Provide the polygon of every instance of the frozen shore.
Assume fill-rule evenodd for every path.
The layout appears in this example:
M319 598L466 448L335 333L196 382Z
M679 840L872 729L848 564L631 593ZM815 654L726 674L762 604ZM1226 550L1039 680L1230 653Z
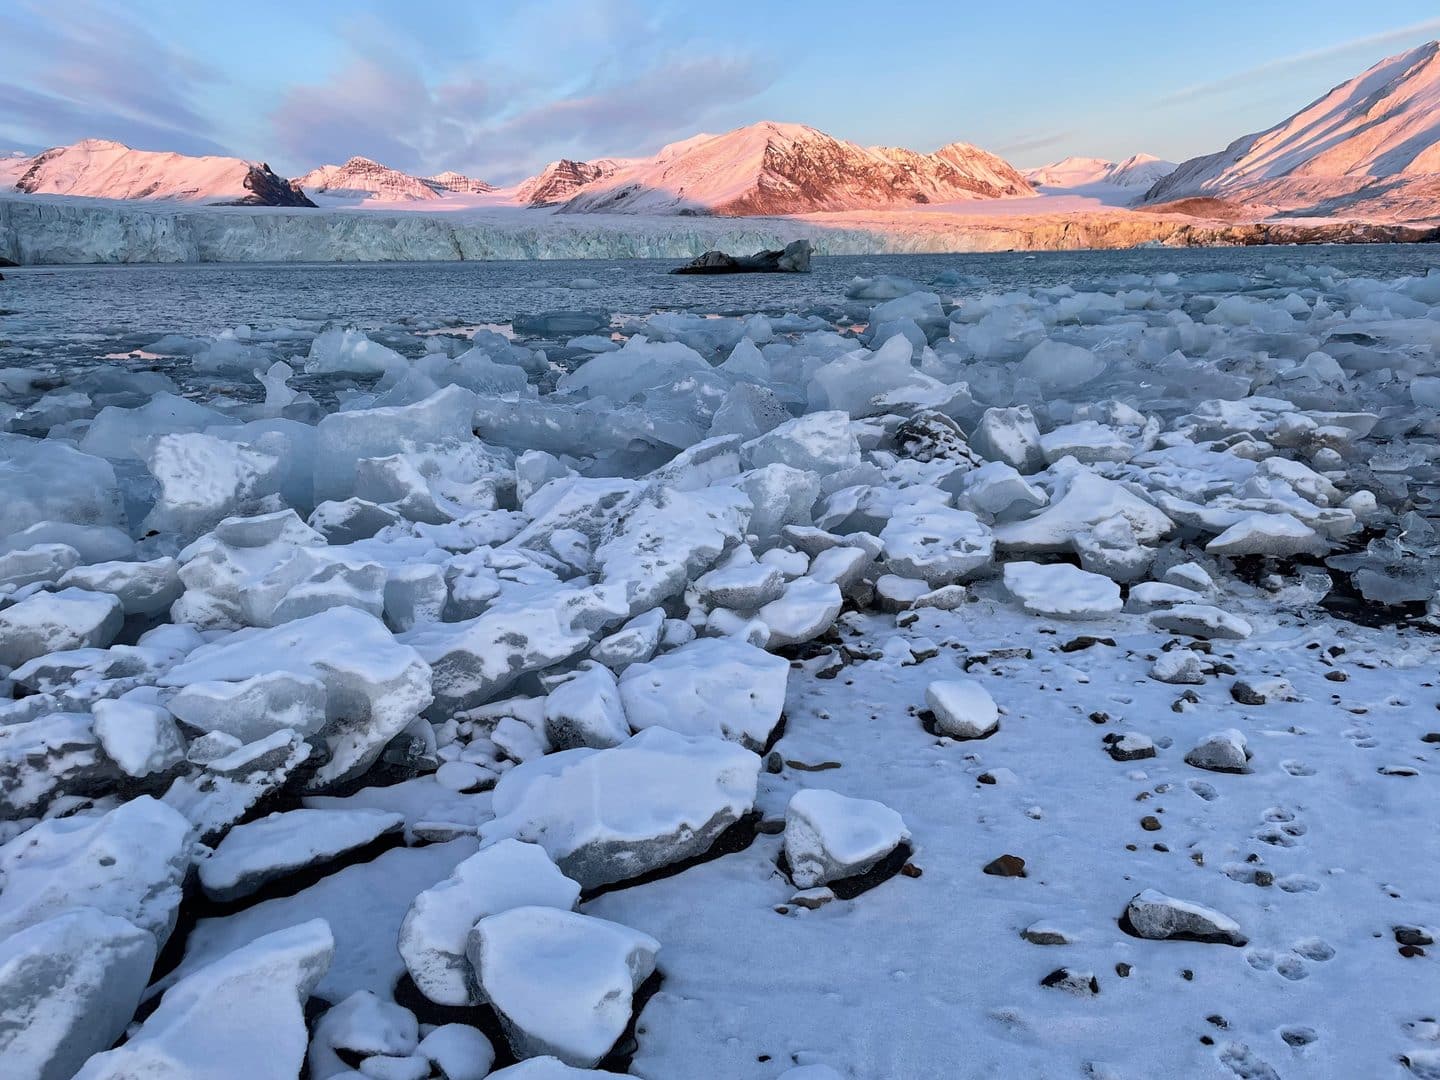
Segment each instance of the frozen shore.
M979 1080L990 1077L1435 1077L1440 1070L1435 978L1440 587L1440 273L1383 280L1271 263L1248 272L1124 274L1084 292L1067 285L962 294L963 276L855 278L832 315L550 312L500 326L338 325L277 310L271 323L170 335L65 380L37 367L0 372L0 1054L9 1080L211 1076L492 1080ZM189 357L184 385L153 362Z

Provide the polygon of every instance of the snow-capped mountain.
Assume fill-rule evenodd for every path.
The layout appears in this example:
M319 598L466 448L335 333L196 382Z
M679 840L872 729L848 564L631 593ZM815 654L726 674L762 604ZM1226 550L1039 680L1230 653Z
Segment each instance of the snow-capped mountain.
M1071 190L1099 185L1141 189L1148 188L1175 169L1176 164L1142 152L1118 162L1102 158L1073 156L1024 172L1026 179L1034 186L1044 189Z
M0 151L0 190L11 188L23 173L28 169L33 156L22 151Z
M448 170L424 179L425 183L442 193L471 194L482 194L496 191L496 186L481 179L465 176L457 172Z
M1440 214L1440 41L1434 41L1387 58L1270 129L1235 140L1224 151L1188 160L1147 192L1145 202L1156 203L1197 196L1217 198L1279 212L1322 214L1356 214L1388 218L1433 218Z
M330 164L321 166L297 178L297 182L311 193L381 199L390 201L428 200L439 198L442 193L422 179L383 165L365 157L355 156L340 165Z
M888 147L865 148L802 125L762 122L717 136L701 135L664 147L655 157L628 162L611 175L586 183L561 212L706 213L729 216L771 215L859 209L880 209L1034 194L1024 177L1004 160L967 144L955 143L929 155Z
M136 150L112 140L88 139L69 146L54 147L25 160L12 181L9 163L0 168L0 182L22 193L130 200L178 200L218 205L314 206L296 183L277 176L266 164L225 156L198 156Z
M627 163L613 158L587 162L562 159L550 163L538 174L520 183L516 189L516 200L523 205L535 207L553 206L566 202L587 185L607 178Z

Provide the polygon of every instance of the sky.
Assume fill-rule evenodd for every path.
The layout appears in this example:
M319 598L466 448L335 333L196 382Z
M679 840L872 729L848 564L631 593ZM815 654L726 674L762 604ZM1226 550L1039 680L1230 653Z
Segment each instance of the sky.
M1176 160L1221 149L1236 137L1269 127L1377 60L1440 36L1436 2L1311 0L1302 5L1228 0L1181 6L1119 0L1100 5L1034 0L1014 5L858 0L705 3L631 0L352 0L344 4L249 0L241 4L182 4L171 0L0 0L0 148L32 151L89 137L111 138L142 149L229 154L266 162L286 176L359 154L419 175L451 169L499 183L515 182L558 157L647 156L669 141L768 119L809 124L843 139L930 151L956 140L971 142L1028 168L1074 154L1119 159L1141 151Z

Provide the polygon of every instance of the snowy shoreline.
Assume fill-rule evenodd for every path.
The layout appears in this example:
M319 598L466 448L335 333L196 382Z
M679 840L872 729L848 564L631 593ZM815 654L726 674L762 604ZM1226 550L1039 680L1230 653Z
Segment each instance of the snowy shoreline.
M471 209L445 212L231 207L185 207L34 196L0 198L0 257L19 265L61 265L106 263L467 261L501 259L663 258L690 259L712 249L748 253L808 237L819 255L899 254L1126 248L1143 245L1194 246L1347 242L1424 241L1440 239L1440 227L1327 220L1233 224L1185 216L1076 205L1062 199L1006 200L965 209L813 214L787 218L750 218L576 214L516 208Z

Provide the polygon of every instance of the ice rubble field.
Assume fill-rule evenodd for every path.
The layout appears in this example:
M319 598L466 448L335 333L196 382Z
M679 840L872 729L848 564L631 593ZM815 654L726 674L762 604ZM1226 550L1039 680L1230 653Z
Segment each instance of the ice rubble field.
M843 319L549 312L515 323L513 336L281 323L150 343L151 353L189 357L195 382L114 365L54 386L26 370L6 369L0 456L0 1060L9 1079L154 1077L566 1078L622 1072L645 1078L1440 1077L1440 831L1436 831L1436 483L1440 274L1387 281L1273 266L1262 273L1114 278L1102 292L1041 288L952 300L961 280L856 279Z

